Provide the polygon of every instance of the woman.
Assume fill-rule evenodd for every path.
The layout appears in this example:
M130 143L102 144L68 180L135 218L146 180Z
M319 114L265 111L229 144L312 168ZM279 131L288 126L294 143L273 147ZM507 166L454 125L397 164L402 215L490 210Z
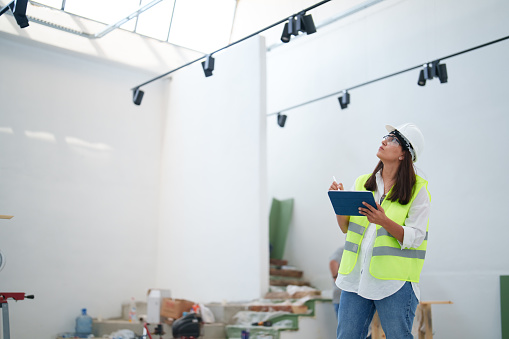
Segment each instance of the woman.
M342 291L338 315L337 339L365 339L374 313L378 311L382 327L388 339L413 338L411 333L413 321L420 294L418 283L426 251L430 199L426 181L415 173L413 164L421 154L424 144L424 138L418 127L413 124L404 124L396 128L387 125L388 135L384 137L376 155L380 160L373 173L361 176L357 179L352 190L365 190L373 192L377 209L366 203L359 210L360 216L336 216L340 228L346 235L345 247L336 284ZM343 190L343 184L334 181L329 190Z

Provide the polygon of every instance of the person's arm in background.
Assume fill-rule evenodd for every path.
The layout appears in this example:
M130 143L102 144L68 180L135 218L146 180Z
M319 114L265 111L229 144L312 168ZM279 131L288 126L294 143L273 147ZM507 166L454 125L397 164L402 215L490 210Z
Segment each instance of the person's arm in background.
M338 215L336 215L337 221L340 228L343 233L347 233L348 229L349 220L350 216ZM342 183L338 183L334 180L332 184L329 189L330 190L344 190L343 184Z
M329 266L332 276L333 280L336 280L338 273L339 268L339 264L338 262L334 260L330 260Z

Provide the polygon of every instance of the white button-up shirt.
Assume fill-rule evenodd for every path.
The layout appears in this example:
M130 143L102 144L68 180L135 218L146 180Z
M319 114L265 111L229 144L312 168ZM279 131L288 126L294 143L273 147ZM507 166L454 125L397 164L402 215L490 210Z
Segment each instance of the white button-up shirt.
M367 299L375 300L379 300L389 296L396 292L404 285L405 281L395 280L384 280L378 279L372 276L369 271L369 267L376 235L376 224L370 223L366 230L361 244L357 261L355 267L348 275L338 274L336 281L336 285L342 290L355 293ZM413 202L409 210L408 216L405 222L403 243L400 243L402 249L409 248L416 248L420 246L425 238L427 225L430 212L430 200L426 188L422 187ZM375 199L379 204L384 191L384 184L380 171L376 175L377 189L375 193ZM418 283L412 283L413 290L418 300L420 300L420 291ZM356 190L354 186L352 190Z

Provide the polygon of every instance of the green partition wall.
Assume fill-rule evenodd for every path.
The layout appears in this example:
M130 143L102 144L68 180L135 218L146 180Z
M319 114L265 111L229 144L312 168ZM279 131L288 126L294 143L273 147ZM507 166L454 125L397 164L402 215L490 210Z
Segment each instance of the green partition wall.
M283 259L284 251L289 227L293 211L294 199L280 200L273 198L270 214L269 223L269 240L271 248L270 255L270 259Z
M502 339L509 339L509 276L500 276L500 285L501 307L501 317L502 335Z

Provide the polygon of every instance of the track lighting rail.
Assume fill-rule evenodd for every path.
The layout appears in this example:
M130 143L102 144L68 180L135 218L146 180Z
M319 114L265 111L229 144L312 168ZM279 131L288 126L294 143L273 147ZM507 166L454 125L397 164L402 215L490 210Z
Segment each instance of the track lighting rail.
M196 59L185 64L179 67L169 71L145 82L132 88L131 91L139 91L140 87L144 86L150 83L160 79L174 72L186 67L212 55L223 50L239 43L250 38L259 34L265 31L289 20L287 17L275 23L260 30L245 37L221 48L215 51ZM295 17L299 15L322 5L332 0L324 0L307 8L301 11L288 17Z
M449 55L443 57L429 62L412 67L390 74L369 81L344 89L314 99L271 113L267 114L267 116L277 115L311 103L343 93L347 94L349 91L395 76L404 73L417 69L424 67L431 67L431 65L439 65L439 62L456 56L476 50L509 39L509 36L506 36L465 50ZM441 82L445 82L448 80L444 81L441 78ZM345 107L342 104L342 108L347 108ZM348 102L350 98L348 94Z

